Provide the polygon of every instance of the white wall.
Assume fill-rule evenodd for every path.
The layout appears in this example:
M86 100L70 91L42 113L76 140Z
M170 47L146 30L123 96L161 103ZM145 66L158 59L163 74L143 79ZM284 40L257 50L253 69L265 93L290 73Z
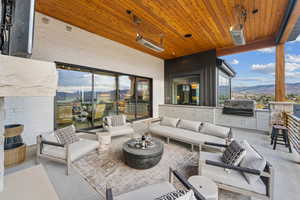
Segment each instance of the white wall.
M62 22L39 13L36 13L34 46L32 59L48 61L57 61L87 66L101 69L138 75L153 78L153 112L154 116L158 116L158 105L164 103L164 62L163 60L141 52L123 45L72 26L73 28L71 32L66 31L66 24ZM35 136L40 132L51 130L53 129L54 107L54 103L53 98L44 97L40 98L36 97L14 97L5 99L7 117L6 124L11 123L22 123L25 125L23 134L26 144L33 144L35 141ZM48 25L42 22L43 17L50 19Z

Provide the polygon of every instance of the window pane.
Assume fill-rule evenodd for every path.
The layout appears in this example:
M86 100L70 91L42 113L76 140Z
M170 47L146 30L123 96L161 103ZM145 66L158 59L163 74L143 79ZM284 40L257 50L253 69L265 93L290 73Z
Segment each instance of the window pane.
M151 101L150 96L150 81L149 79L137 78L136 81L136 87L137 99L137 103L136 108L137 118L141 118L150 117L151 106L150 101Z
M231 94L230 93L230 80L229 76L225 74L225 73L220 70L219 69L218 84L218 103L219 105L223 105L225 100L231 99L230 98Z
M191 76L187 77L175 78L173 80L173 104L177 104L194 105L199 105L200 103L200 77L198 76Z
M98 126L102 125L102 120L104 116L112 115L116 114L116 76L108 74L102 73L98 73L94 74L94 103L93 118L94 126Z
M79 129L87 128L91 127L91 122L92 100L92 74L88 72L77 71L58 69L59 76L59 80L56 98L56 119L57 129L68 125L73 124Z
M135 78L131 76L127 76L124 75L120 76L119 77L119 100L118 105L119 113L122 113L126 115L128 120L132 120L135 119L135 96L134 92L135 82Z

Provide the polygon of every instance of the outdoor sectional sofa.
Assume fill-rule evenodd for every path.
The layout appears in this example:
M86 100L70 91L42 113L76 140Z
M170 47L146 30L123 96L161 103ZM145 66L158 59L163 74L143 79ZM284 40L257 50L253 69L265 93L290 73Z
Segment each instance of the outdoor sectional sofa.
M167 143L169 143L169 140L172 139L190 144L193 152L194 145L199 146L200 150L202 145L205 145L205 142L217 143L222 144L228 144L232 139L232 132L230 128L215 125L210 123L195 121L185 120L177 118L166 117L162 117L159 121L161 123L152 123L149 130L152 134L162 136L167 138Z

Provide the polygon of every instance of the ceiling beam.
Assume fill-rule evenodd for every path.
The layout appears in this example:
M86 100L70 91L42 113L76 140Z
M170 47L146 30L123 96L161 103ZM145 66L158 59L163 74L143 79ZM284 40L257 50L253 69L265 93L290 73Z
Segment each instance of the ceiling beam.
M272 47L276 45L273 37L269 37L269 38L262 39L247 43L246 45L240 46L234 46L222 48L218 48L216 51L217 52L217 56L222 56L239 53L256 50L259 49L270 47Z
M290 6L292 6L287 9L287 16L282 20L285 20L281 23L283 23L277 35L276 42L277 43L284 43L288 40L290 35L293 30L293 29L299 18L300 14L300 0L290 0Z

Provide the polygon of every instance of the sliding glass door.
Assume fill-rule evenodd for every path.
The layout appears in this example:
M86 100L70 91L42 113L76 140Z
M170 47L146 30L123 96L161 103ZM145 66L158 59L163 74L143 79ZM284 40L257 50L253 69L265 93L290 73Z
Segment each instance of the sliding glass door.
M119 94L118 109L119 113L125 114L126 115L128 120L133 120L136 118L135 115L136 110L135 105L136 105L135 90L135 77L126 75L120 75L118 79L119 87Z
M149 79L141 78L136 78L136 101L137 99L136 108L136 117L139 118L143 118L150 117L151 106L150 89L150 81Z
M92 74L88 72L78 71L74 71L59 69L59 79L57 92L56 97L56 121L57 129L71 124L75 125L77 129L81 129L88 128L92 127L91 119L92 107Z
M94 69L59 65L58 67L59 79L59 84L56 97L55 118L56 128L60 128L72 124L76 125L76 129L87 129L101 126L103 121L103 117L118 114L125 114L128 120L133 120L150 117L152 116L152 91L151 93L152 83L151 79L138 77L132 75L128 75L111 72L106 72Z
M116 102L117 98L116 97L116 75L105 73L98 72L94 74L94 97L93 102L94 100L93 119L93 125L96 126L101 126L102 124L102 120L104 116L113 115L117 113Z

